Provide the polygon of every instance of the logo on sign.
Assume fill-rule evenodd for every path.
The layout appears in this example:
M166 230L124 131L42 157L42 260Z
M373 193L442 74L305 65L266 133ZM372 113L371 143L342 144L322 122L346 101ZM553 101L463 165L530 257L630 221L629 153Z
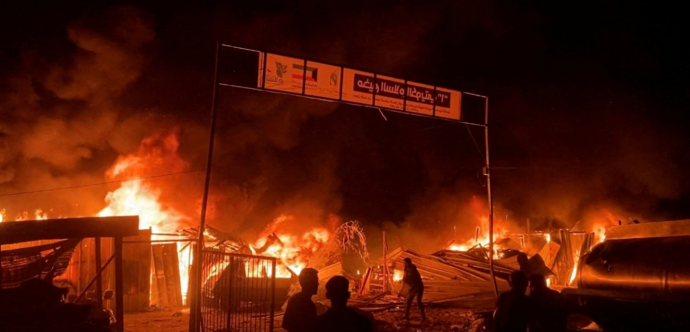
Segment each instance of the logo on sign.
M307 81L316 82L318 79L318 68L310 67L306 67L302 65L294 64L293 63L293 68L297 71L292 75L294 79L298 79L300 80L304 79ZM303 75L304 72L304 77Z
M330 74L330 78L329 85L337 86L338 84L338 76L336 72L335 71Z
M283 83L283 76L288 70L288 66L281 63L277 61L275 61L276 69L276 76L272 75L266 75L266 80L269 82L274 82L282 85ZM269 69L267 69L267 72L273 72Z

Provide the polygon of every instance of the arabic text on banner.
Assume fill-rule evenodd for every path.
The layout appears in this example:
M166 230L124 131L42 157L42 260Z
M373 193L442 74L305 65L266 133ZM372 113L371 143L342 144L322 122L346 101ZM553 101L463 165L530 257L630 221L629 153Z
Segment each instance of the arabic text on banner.
M405 88L405 81L400 79L379 75L377 75L375 84L376 96L375 105L391 109L402 110L404 109Z
M449 119L460 120L461 91L452 90L438 87L436 88L435 109L435 116Z
M373 99L374 83L373 74L365 72L344 68L343 80L342 100L368 105L372 105Z
M427 115L433 115L434 93L434 86L407 81L407 88L406 111L416 113Z

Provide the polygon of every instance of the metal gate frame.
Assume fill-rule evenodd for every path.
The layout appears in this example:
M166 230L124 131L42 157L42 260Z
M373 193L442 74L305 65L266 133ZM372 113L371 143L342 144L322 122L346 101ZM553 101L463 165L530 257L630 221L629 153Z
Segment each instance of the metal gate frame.
M202 250L202 272L200 302L200 313L201 331L210 332L221 331L256 332L273 331L275 311L275 298L276 258L207 250Z

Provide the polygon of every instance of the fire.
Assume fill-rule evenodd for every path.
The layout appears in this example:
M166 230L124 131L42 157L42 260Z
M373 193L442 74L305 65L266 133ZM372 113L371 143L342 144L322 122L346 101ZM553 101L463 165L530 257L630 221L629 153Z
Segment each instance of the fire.
M277 234L275 230L285 223L295 219L291 216L281 215L266 229L258 241L252 246L250 246L252 253L260 255L270 256L278 258L278 263L276 269L276 276L280 278L288 278L293 275L298 275L307 266L318 251L325 248L331 237L330 232L326 229L321 227L317 227L303 233L301 236L287 233ZM261 267L246 271L250 274L258 276L266 273L271 274L270 267L262 266Z
M6 213L5 210L6 209L2 209L1 211L0 209L0 222L3 222L5 213Z
M461 244L451 244L448 248L448 250L455 251L467 251L474 247L481 246L487 248L489 247L488 216L480 216L480 221L481 227L477 227L477 230L474 237L468 240ZM502 227L498 227L494 226L494 243L503 238L508 234L508 230ZM495 245L494 250L498 249Z
M595 239L593 240L597 243L601 243L605 241L606 235L606 227L602 225L596 225L593 230Z
M187 168L187 164L177 154L178 143L177 138L173 133L165 136L155 135L143 140L139 149L136 153L118 157L115 163L106 173L107 181L122 181L120 188L108 193L105 199L108 205L96 215L100 217L114 216L138 215L140 220L140 229L146 229L151 228L153 233L171 233L182 227L183 222L189 218L169 206L163 206L160 202L162 190L153 186L150 182L139 178L166 172L180 172ZM178 259L182 297L186 302L190 251L190 246L183 250L184 243L178 243Z
M577 250L574 256L574 264L573 268L569 281L568 285L572 285L576 277L577 273L580 256L580 252L581 251Z
M397 282L401 282L402 280L404 275L403 271L399 270L395 270L393 276L393 281Z

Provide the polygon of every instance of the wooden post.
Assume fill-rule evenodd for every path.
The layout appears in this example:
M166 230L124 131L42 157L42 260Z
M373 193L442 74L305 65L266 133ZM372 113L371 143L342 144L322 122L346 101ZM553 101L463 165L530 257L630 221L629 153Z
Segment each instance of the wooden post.
M387 245L386 234L384 230L383 232L383 265L384 265L383 269L384 277L383 284L383 288L384 292L388 292L388 274L387 253Z
M102 265L101 256L101 238L96 236L95 241L95 262L97 274L96 279L96 296L98 299L98 303L100 307L99 309L103 308L103 297L102 292L103 290L102 277L101 273L97 273L101 270Z
M115 264L115 290L116 312L116 316L115 331L120 332L124 332L124 297L123 274L123 256L122 252L123 246L123 237L119 236L114 238Z

